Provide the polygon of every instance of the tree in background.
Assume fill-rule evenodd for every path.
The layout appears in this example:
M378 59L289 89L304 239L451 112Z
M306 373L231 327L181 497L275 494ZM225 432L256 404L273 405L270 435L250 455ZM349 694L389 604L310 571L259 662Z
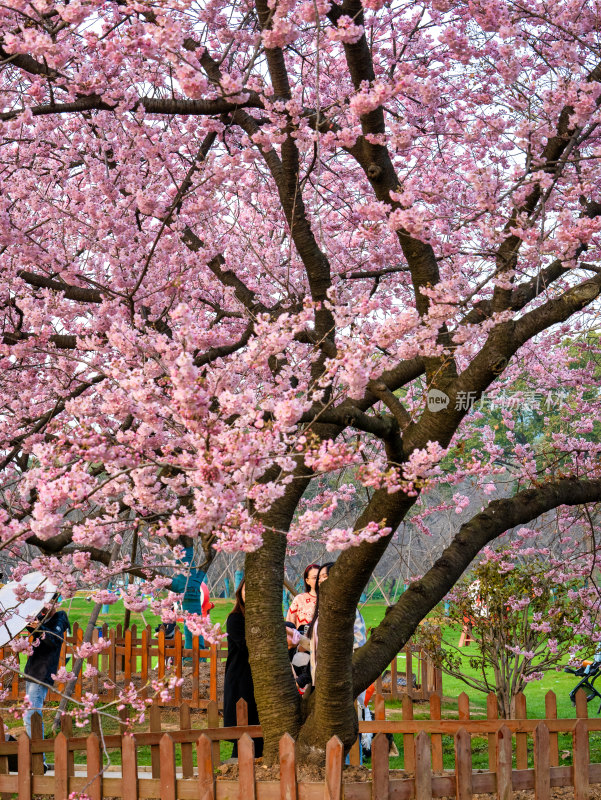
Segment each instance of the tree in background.
M444 671L466 683L470 688L487 693L496 693L501 716L508 718L514 713L513 701L517 693L523 692L528 682L542 679L546 672L565 664L579 651L593 652L600 634L596 614L590 612L598 603L598 592L594 586L586 587L584 574L566 573L565 565L554 562L547 550L528 546L528 556L523 557L524 539L537 539L537 533L524 529L519 532L516 545L488 552L466 579L455 586L450 596L449 615L445 618L430 617L426 625L420 627L418 639L432 658ZM471 620L473 643L468 651L461 652L449 639L449 624L460 628L466 618ZM464 666L467 661L474 674L467 674Z
M123 591L130 608L151 607L168 618L175 598L164 594L186 548L196 544L206 567L217 550L246 552L246 621L257 704L270 760L284 731L298 738L300 759L322 759L326 741L336 733L349 748L357 733L353 699L375 679L480 552L499 535L555 509L565 561L583 554L571 536L601 496L598 446L587 437L599 412L597 394L577 397L578 413L542 454L512 435L512 408L502 407L510 455L495 440L494 428L471 413L473 404L491 392L502 398L526 372L536 389L552 397L562 388L581 389L582 374L571 369L574 341L596 326L599 293L601 43L596 4L556 0L543 4L454 0L342 0L338 2L211 0L203 4L110 0L16 0L0 9L0 117L1 415L1 547L17 562L16 577L35 565L60 580L63 596L131 571L144 579ZM430 568L404 592L362 648L353 653L354 607L397 527L428 485L460 486L469 476L488 497L504 484L507 496L474 509ZM321 596L317 685L302 707L289 667L281 608L285 550L317 536L340 555ZM471 499L456 490L446 503L465 513ZM133 534L139 541L135 562L122 541ZM354 511L344 526L334 524L345 504ZM328 476L318 491L311 482Z

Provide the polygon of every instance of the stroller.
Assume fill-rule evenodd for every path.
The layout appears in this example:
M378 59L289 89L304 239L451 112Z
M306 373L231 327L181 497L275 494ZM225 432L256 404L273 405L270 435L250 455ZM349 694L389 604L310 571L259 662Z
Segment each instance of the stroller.
M564 671L568 673L573 674L581 679L570 693L569 695L572 705L576 705L576 694L582 687L587 693L587 703L596 698L601 701L601 694L594 685L601 674L601 652L599 649L595 654L592 661L583 661L577 669L570 667L565 667ZM600 703L597 713L601 713L601 702Z

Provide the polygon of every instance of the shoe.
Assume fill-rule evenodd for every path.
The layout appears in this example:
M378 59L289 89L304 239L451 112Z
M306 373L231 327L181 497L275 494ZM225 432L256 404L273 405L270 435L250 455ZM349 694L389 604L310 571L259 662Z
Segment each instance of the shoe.
M399 753L398 748L396 744L393 739L390 745L389 750L389 757L395 757L399 756Z

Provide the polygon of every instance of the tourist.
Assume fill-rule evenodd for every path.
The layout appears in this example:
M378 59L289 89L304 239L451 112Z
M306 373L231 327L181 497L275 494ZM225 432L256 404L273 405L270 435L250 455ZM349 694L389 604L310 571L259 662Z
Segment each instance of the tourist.
M226 622L226 630L228 642L228 653L225 670L224 685L224 727L237 726L236 705L239 699L243 698L247 703L249 725L259 725L259 718L254 693L254 689L245 634L245 583L244 578L236 590L236 603ZM255 738L255 757L261 757L263 752L263 738ZM232 758L237 758L237 739L233 747Z
M319 598L319 587L328 577L334 562L327 562L320 567L318 575L316 588L317 592L315 613L312 622L308 628L307 635L311 642L310 665L312 682L315 683L316 662L317 658L318 638ZM357 608L356 610L354 629L354 638L353 649L360 647L367 642L365 621Z
M170 589L175 593L183 595L182 606L183 611L194 614L203 615L202 603L203 605L202 586L207 574L203 570L193 566L194 549L190 547L185 549L183 557L179 566L185 570L183 574L178 574L173 578ZM193 634L185 624L184 626L184 648L189 654L182 660L188 663L192 661L191 651L193 647ZM204 649L204 639L199 636L199 648Z
M314 615L317 597L316 590L316 583L320 568L319 564L311 564L304 570L303 579L305 592L297 594L291 604L286 617L286 621L292 623L301 633L305 635Z
M35 713L42 714L42 709L47 695L54 682L53 676L57 673L65 632L71 630L67 614L62 610L56 610L52 606L43 608L35 623L27 627L28 631L33 634L33 650L26 663L24 673L26 678L25 693L29 706L24 716L24 721L27 732L31 738L31 719ZM58 595L54 595L53 602L58 601Z

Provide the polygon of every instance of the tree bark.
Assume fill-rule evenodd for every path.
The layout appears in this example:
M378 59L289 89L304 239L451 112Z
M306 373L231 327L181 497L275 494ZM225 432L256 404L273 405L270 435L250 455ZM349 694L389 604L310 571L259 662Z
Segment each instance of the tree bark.
M269 513L261 520L266 527L262 545L257 551L247 554L245 562L246 596L246 634L255 694L260 721L264 731L264 759L268 763L278 759L280 737L286 732L295 738L301 726L300 699L289 661L282 607L284 569L287 541L284 531L288 530L298 503L310 479L307 469L298 468L295 479L283 497L275 503Z

